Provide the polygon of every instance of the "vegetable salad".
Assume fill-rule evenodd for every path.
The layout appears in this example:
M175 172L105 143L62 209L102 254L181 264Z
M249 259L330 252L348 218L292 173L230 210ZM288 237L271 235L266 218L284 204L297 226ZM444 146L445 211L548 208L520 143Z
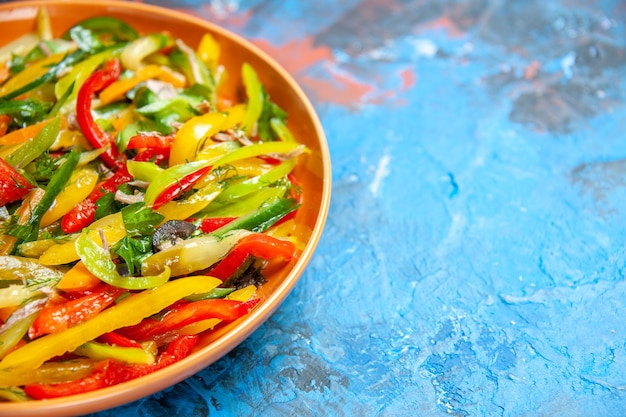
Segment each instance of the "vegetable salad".
M297 259L301 245L293 236L295 215L304 197L293 173L299 158L309 150L295 140L286 125L286 112L272 101L254 68L245 62L240 69L220 66L220 44L208 33L194 46L165 32L140 34L125 22L109 17L94 17L76 24L59 37L53 37L46 9L39 10L37 29L0 49L0 400L9 401L54 398L83 393L137 378L177 362L191 353L199 334L248 314L260 301L254 292L264 282L267 265L283 265ZM228 98L219 90L224 78L240 70L241 96Z

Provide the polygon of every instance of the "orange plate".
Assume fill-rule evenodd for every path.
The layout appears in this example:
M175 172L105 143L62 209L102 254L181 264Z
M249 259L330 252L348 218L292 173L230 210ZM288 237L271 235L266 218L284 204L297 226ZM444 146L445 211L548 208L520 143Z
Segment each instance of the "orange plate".
M284 268L273 272L259 292L264 301L248 316L201 338L197 348L188 358L157 372L129 382L94 392L58 399L20 403L0 403L0 416L19 416L34 415L43 416L80 415L118 406L164 389L196 373L220 358L238 345L267 319L287 296L296 283L313 254L321 235L329 208L331 188L331 173L329 152L322 127L310 102L291 76L270 57L246 40L209 22L184 13L145 4L108 0L52 0L48 1L24 1L0 4L0 44L5 44L35 28L35 18L38 6L45 5L50 16L55 36L59 35L74 24L86 18L105 15L119 18L129 23L142 34L166 30L195 48L204 33L210 32L222 46L221 63L225 65L229 72L228 88L234 89L240 82L239 76L242 63L246 60L254 67L273 100L288 112L288 126L296 138L312 150L311 154L304 157L296 170L296 175L304 190L306 199L296 218L298 237L307 244L298 260Z

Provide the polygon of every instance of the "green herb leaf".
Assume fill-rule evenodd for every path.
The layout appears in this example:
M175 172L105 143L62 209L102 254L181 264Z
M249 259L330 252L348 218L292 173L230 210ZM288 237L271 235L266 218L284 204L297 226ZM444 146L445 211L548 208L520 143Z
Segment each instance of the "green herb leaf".
M134 238L127 236L125 236L112 247L111 251L123 258L128 267L130 275L134 275L140 271L142 261L152 254L152 241L150 237L146 236L139 238Z
M106 193L96 201L95 206L96 204L95 220L97 220L119 211L121 204L116 201L114 193Z
M123 220L128 236L153 235L155 230L155 227L163 221L164 216L147 207L143 207L143 203L135 203L124 207L121 211Z

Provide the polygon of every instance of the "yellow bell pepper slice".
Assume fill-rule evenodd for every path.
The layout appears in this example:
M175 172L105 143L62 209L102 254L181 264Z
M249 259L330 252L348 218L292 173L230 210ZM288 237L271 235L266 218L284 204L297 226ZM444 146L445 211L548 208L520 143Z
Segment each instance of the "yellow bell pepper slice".
M41 219L41 227L48 226L59 219L70 211L83 200L88 197L90 193L94 190L98 182L99 175L94 167L86 166L73 173L64 189L60 192L54 200L51 206Z
M135 325L145 318L155 314L184 297L191 295L210 291L221 284L221 280L212 277L196 276L170 281L154 289L146 290L124 299L117 304L105 310L96 316L82 323L61 332L51 334L38 338L8 354L0 363L0 382L12 372L35 370L46 361L52 358L74 350L86 342L93 340L105 333L124 327Z
M58 53L42 59L33 63L25 69L9 79L0 87L0 96L4 96L24 86L34 80L42 76L48 72L50 68L49 67L58 63L65 57L66 53Z
M86 267L82 261L78 261L69 271L67 271L63 276L57 285L56 288L66 292L83 291L91 289L101 284L102 281L90 272Z
M165 217L163 221L176 220L184 220L192 216L200 211L210 204L222 191L221 187L215 183L211 183L195 192L192 196L184 200L176 201L171 201L158 208L156 211Z
M177 333L180 335L191 335L198 334L204 331L213 329L222 320L213 318L196 322L188 325L180 329ZM244 302L252 299L257 289L254 285L250 285L233 292L224 298L226 299Z
M126 93L139 84L150 79L157 79L168 82L177 88L181 88L185 86L185 78L180 73L177 77L175 72L168 68L157 65L148 65L138 69L132 77L121 79L113 83L102 91L99 96L101 104L106 105L123 97Z
M200 59L204 62L211 71L215 71L218 65L221 50L219 44L211 34L206 33L201 39L197 49L197 54Z
M224 125L223 130L233 129L236 126L241 126L245 118L247 109L247 105L243 104L238 104L228 108L223 111L227 114L227 119Z
M177 133L172 143L169 161L170 167L176 165L189 162L195 160L197 154L204 146L213 143L210 137L221 131L224 124L227 119L227 115L223 113L208 113L203 115L194 117L185 122Z
M90 225L88 234L89 238L97 242L101 242L100 233L101 231L107 243L110 247L126 236L126 231L123 223L122 214L119 212L107 216L100 219ZM73 240L50 248L43 253L39 259L40 263L44 265L61 265L70 263L79 260L79 256L76 250Z

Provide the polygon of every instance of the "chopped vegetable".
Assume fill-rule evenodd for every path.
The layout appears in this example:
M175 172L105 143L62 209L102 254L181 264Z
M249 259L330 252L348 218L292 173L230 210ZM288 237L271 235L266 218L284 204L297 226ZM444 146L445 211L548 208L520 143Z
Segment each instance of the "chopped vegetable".
M249 315L262 299L253 295L266 280L264 273L296 260L303 245L282 222L293 217L302 203L302 193L293 172L309 152L287 128L287 114L266 91L262 79L249 62L238 68L225 68L221 61L228 52L208 33L194 46L165 32L138 33L125 21L100 15L77 23L57 39L44 7L39 11L35 31L0 51L0 401L22 401L62 397L97 390L148 374L189 356L201 333ZM222 92L224 75L241 71L240 97Z

